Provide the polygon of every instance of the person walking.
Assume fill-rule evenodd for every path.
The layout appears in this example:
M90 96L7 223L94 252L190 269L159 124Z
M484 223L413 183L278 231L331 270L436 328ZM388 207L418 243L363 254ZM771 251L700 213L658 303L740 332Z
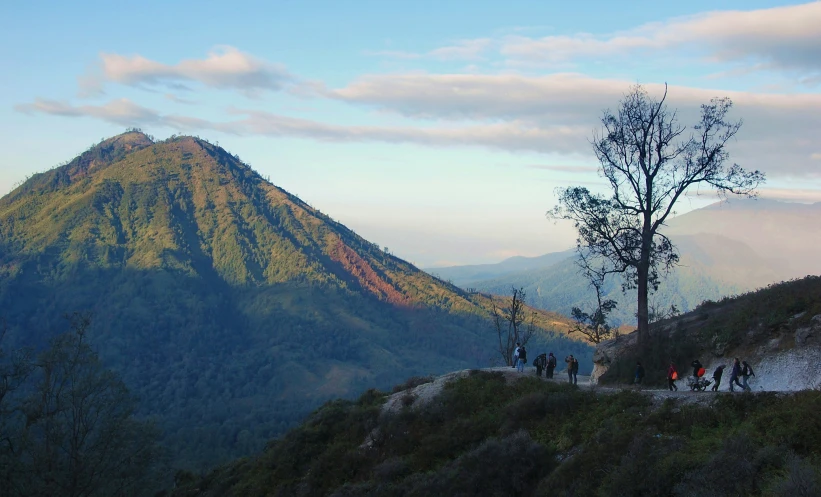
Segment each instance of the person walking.
M518 360L519 352L521 345L518 341L515 348L512 360L512 366L510 367L516 368L518 364Z
M570 384L577 384L577 377L579 365L578 361L572 354L565 358L565 361L568 365L567 370Z
M527 352L525 347L522 346L519 348L518 355L517 370L520 372L524 372L524 368L527 361Z
M702 368L702 365L698 359L696 359L690 364L693 368L693 376L696 381L700 378L700 377L699 373Z
M671 362L668 368L667 378L668 380L668 387L670 391L677 391L678 389L675 382L678 378L678 374L675 366L673 362Z
M742 377L742 385L743 389L747 391L752 391L748 384L748 380L751 376L755 376L754 372L750 365L746 361L742 361L741 375Z
M645 371L643 366L640 361L637 361L635 373L635 376L634 383L640 386L642 383L643 379L645 375Z
M719 388L725 367L725 365L723 364L717 367L713 374L714 384L711 391L717 392Z
M745 389L743 385L739 383L739 377L742 371L740 362L738 358L735 358L733 364L731 371L729 388L730 392L734 392L734 384L743 389Z
M536 358L533 362L533 364L536 369L536 373L538 377L542 377L542 372L545 368L547 364L547 359L546 354L542 353L536 357Z
M546 373L546 377L552 379L554 371L557 365L557 361L556 358L552 352L550 352L547 359Z

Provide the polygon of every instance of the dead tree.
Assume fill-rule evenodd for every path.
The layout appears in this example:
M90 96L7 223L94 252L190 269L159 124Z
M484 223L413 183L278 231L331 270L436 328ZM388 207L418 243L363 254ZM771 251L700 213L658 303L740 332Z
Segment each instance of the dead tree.
M518 342L522 347L526 345L535 332L535 312L528 313L526 302L526 294L523 288L512 287L511 291L512 295L509 301L501 309L492 298L491 322L498 336L498 350L502 357L504 364L512 366L513 355Z

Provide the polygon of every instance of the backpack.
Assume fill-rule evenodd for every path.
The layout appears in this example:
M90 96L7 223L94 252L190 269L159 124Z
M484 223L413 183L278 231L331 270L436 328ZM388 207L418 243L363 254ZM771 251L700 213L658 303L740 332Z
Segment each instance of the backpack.
M526 348L522 346L519 351L519 356L518 354L519 359L521 359L523 363L527 364L527 353Z

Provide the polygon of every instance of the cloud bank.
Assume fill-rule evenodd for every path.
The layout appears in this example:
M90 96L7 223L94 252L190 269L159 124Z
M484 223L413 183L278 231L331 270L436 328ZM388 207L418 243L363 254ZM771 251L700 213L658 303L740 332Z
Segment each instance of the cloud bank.
M81 90L85 95L101 94L104 83L111 82L131 86L164 86L176 89L187 89L189 84L197 83L210 88L251 92L263 90L279 91L296 80L283 66L260 60L233 47L221 46L212 50L205 59L189 59L170 65L154 61L139 55L127 56L108 53L101 53L98 74L86 75L80 78Z

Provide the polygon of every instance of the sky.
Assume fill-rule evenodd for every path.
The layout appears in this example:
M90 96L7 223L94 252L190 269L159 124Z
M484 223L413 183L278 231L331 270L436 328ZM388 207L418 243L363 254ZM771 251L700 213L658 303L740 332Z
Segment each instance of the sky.
M699 106L714 97L732 98L731 117L745 122L730 148L732 162L767 173L767 183L759 190L762 197L795 202L821 202L821 2L735 1L648 2L576 1L370 1L158 2L147 0L138 3L94 2L17 2L4 6L0 32L0 193L5 194L32 174L53 168L107 137L136 126L160 140L175 134L196 135L218 143L275 183L395 254L421 267L497 262L513 255L535 256L572 247L575 237L571 227L547 220L545 214L555 203L555 188L577 185L602 188L590 142L605 109L614 109L633 83L641 83L656 97L668 83L668 102L687 126L697 119ZM680 201L679 213L711 203L716 199L705 191Z

